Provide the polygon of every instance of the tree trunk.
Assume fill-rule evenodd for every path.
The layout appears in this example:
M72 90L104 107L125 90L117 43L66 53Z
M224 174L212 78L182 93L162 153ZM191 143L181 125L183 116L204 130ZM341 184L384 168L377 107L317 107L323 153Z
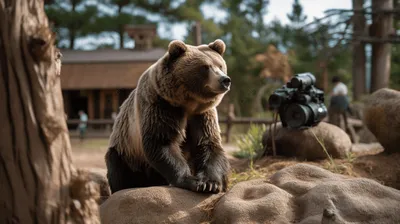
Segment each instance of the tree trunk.
M352 64L353 89L353 100L360 100L361 96L366 93L366 61L365 44L359 41L353 41ZM363 13L355 13L353 19L353 32L355 36L361 36L365 35L366 20ZM358 10L363 8L364 0L353 0L353 9Z
M54 36L48 25L48 20L45 14L43 0L0 0L0 118L1 122L0 131L0 223L66 223L75 211L70 208L73 192L69 189L77 183L70 185L75 173L71 161L71 150L64 113L60 83L61 55L54 46Z
M372 43L372 48L371 89L371 93L379 89L384 88L389 86L389 82L391 65L390 66L391 58L391 43ZM373 37L384 38L389 38L389 36L392 32L393 28L393 14L381 14L373 14L373 21L371 29L371 34ZM386 9L393 9L393 0L372 0L372 11Z
M201 25L202 24L198 21L196 21L193 27L194 39L194 45L197 46L201 45L202 43Z
M317 88L319 88L323 90L324 91L328 91L329 81L329 76L327 64L328 62L324 60L322 60L318 62L318 70L320 74L320 78L317 82Z
M125 44L124 37L124 31L125 33L124 26L126 24L119 24L119 32L118 30L119 38L120 38L119 41L119 47L120 49L124 49L124 42ZM122 10L122 8L125 6L121 4L119 4L118 7L118 16L121 16ZM121 3L123 3L122 1Z
M70 42L69 49L73 50L74 48L76 36L76 32L75 32L74 28L69 30L70 34L69 39L70 37Z
M124 29L121 25L121 29L120 27L118 34L119 34L119 49L124 49Z

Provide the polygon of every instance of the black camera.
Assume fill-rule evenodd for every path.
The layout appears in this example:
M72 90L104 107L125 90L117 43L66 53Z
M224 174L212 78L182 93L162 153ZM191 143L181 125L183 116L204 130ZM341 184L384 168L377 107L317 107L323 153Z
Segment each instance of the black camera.
M302 73L296 75L285 85L281 88L276 90L269 98L269 107L273 110L278 111L283 128L284 127L292 129L303 129L315 126L323 119L327 116L327 109L324 103L324 92L314 86L317 79L310 73Z

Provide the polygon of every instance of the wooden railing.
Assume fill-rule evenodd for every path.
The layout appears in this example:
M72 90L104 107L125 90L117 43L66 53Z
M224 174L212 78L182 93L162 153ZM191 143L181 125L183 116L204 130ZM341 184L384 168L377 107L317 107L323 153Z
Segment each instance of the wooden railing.
M230 142L232 129L234 125L264 124L268 125L273 123L272 120L266 119L246 117L234 118L227 117L223 118L219 118L219 124L226 124L226 131L221 134L224 136L227 143ZM112 119L96 119L94 120L88 120L87 124L88 130L86 136L89 137L109 137L111 132L111 128L114 122ZM79 119L70 119L66 121L69 126L74 125L74 126L79 124ZM72 129L69 134L73 137L77 137L79 134ZM95 126L100 126L97 128L92 128Z
M219 119L219 123L226 125L226 131L221 134L225 137L225 142L228 143L230 142L232 133L232 129L234 125L242 125L259 124L263 124L268 125L274 122L270 119L261 118L245 117L239 117L227 116ZM111 132L111 128L114 122L112 119L97 119L93 120L88 120L87 124L88 126L87 137L109 137ZM355 128L355 129L359 129L363 126L362 121L354 119L349 118L347 122ZM79 119L71 119L66 121L68 125L79 125ZM70 130L70 136L77 137L78 133L74 130ZM97 128L92 128L95 126L100 126Z

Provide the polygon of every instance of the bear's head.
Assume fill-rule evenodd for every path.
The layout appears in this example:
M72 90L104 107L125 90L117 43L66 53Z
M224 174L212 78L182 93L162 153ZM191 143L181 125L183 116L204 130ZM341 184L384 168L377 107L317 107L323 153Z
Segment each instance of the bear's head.
M163 97L167 99L172 103L180 105L192 101L200 103L206 103L220 101L225 93L230 90L231 80L227 75L227 68L225 60L222 57L226 49L225 43L221 40L217 40L207 45L194 46L185 44L184 42L177 40L172 41L168 47L168 51L161 61L161 71L157 72L157 76L156 80L159 94Z

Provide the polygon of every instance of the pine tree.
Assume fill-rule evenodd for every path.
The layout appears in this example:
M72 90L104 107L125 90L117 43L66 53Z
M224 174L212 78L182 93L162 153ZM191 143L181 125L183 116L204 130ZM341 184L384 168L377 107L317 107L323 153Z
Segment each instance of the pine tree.
M237 116L246 116L251 115L252 103L259 89L263 84L259 76L261 65L257 63L254 57L256 54L265 51L268 41L265 32L260 32L265 29L262 19L269 1L257 1L260 4L255 4L256 1L237 0L221 0L219 7L227 13L228 17L220 25L223 32L222 38L227 45L227 51L224 57L228 66L228 73L232 80L237 85L233 85L228 95L229 99L235 106Z
M299 28L299 26L304 25L305 21L307 20L307 16L303 14L303 8L299 1L300 0L294 0L293 4L292 5L292 10L290 14L287 14L287 17L296 28Z
M72 0L68 1L62 0L54 0L53 3L46 6L45 11L50 21L53 25L57 33L58 41L58 47L65 48L74 49L76 40L80 37L83 37L88 35L94 33L94 29L95 25L94 22L98 14L98 10L97 6L90 1L86 0ZM67 41L69 43L64 43Z

